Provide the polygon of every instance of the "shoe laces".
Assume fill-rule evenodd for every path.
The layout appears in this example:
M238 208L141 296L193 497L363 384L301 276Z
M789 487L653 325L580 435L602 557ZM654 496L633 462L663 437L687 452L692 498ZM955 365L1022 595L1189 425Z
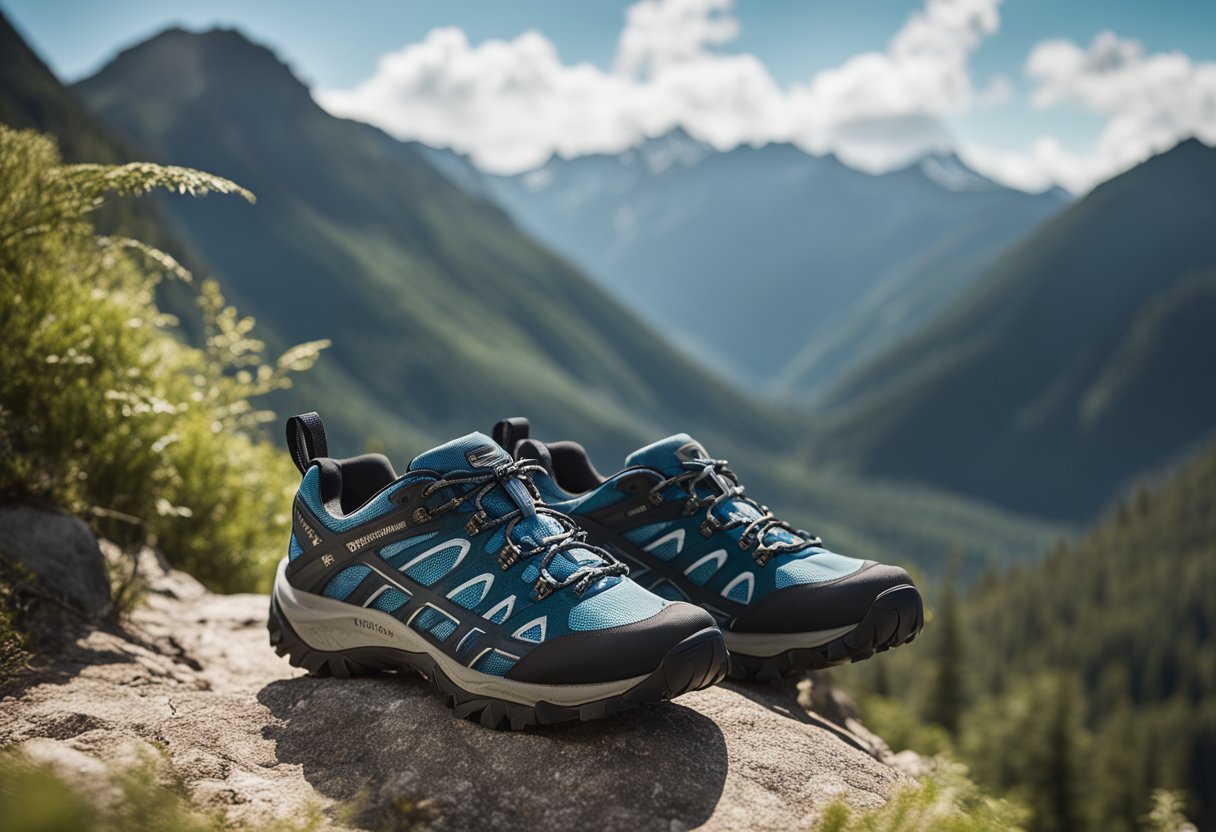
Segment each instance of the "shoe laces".
M540 502L541 496L529 474L546 470L531 460L515 460L484 472L446 476L431 483L421 492L424 499L444 489L454 489L456 493L444 503L434 508L421 507L414 512L415 522L424 522L447 513L472 500L474 510L465 527L470 536L505 525L504 542L496 557L504 572L518 561L540 556L537 566L539 575L534 585L537 601L570 585L576 595L580 595L601 578L628 575L628 567L605 550L587 543L585 532L568 516ZM522 546L511 537L521 520L531 519L535 515L542 515L556 521L561 530L540 538L538 545ZM514 510L493 513L485 504L486 498L500 487L511 497L508 486L512 481L521 484L536 503L526 511L517 501ZM564 553L569 553L578 566L564 579L555 578L548 570L554 559ZM586 563L572 553L575 548L592 554L599 562Z
M689 517L704 508L705 517L700 526L700 533L707 538L718 532L744 527L738 543L742 550L751 552L753 559L762 567L774 556L802 551L807 548L822 545L820 538L804 530L796 528L774 515L768 507L745 495L743 487L725 459L699 459L682 462L687 471L664 479L654 485L649 492L650 503L657 505L663 502L663 492L671 488L677 488L688 494L682 514ZM729 511L730 519L724 522L718 518L715 511L735 501L746 503L754 508L757 513L752 519ZM768 542L766 538L770 531L783 530L801 540ZM700 495L697 488L703 484L715 486L716 494Z

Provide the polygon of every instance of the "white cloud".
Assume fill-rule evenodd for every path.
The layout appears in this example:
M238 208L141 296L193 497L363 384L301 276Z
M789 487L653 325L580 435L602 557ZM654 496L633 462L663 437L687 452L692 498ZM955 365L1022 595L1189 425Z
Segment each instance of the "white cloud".
M1039 44L1028 57L1024 71L1035 85L1031 101L1040 111L1071 105L1107 119L1091 153L1071 154L1049 135L1037 140L1025 153L1008 153L980 147L964 148L964 158L993 177L1019 187L1034 189L1056 183L1080 193L1189 137L1197 137L1209 144L1216 144L1216 62L1196 62L1179 52L1146 55L1141 43L1103 31L1086 48L1058 39Z
M619 38L616 65L618 71L631 75L660 72L666 67L707 55L706 47L726 44L736 39L739 33L739 23L730 13L732 0L641 0L626 10L626 24Z
M317 100L333 113L374 123L396 136L467 153L481 168L505 174L535 168L555 153L564 156L618 152L678 127L724 151L738 145L789 141L813 153L833 153L855 167L876 172L903 165L924 154L956 147L947 126L952 118L979 107L1003 103L1013 95L1009 79L996 77L977 87L969 68L971 53L998 30L1000 0L929 0L898 29L885 50L859 54L800 83L780 86L757 56L724 51L740 34L731 0L640 0L628 8L611 72L589 64L564 64L554 44L538 31L473 45L459 28L434 29L424 40L382 57L373 76L349 90L318 90ZM969 144L956 148L967 163L996 180L1031 191L1058 184L1079 193L1192 135L1216 144L1216 63L1194 62L1182 53L1146 54L1141 44L1104 31L1086 48L1059 39L1038 44L1023 68L1033 88L1031 101L1036 109L1081 108L1106 120L1092 152L1073 153L1047 133L1019 151Z
M731 0L641 0L629 8L611 73L589 64L564 64L549 39L533 31L509 41L491 40L473 46L458 28L433 30L424 41L382 57L374 75L350 90L318 90L317 101L336 114L368 121L399 137L467 152L481 168L512 173L541 165L554 152L565 156L617 152L678 126L721 149L773 141L791 141L813 153L834 152L847 162L871 170L887 169L951 144L942 120L1007 94L1007 83L974 89L967 60L982 39L998 30L1000 0L930 0L899 29L886 51L861 54L800 84L781 87L756 56L719 51L738 36L738 22L731 12Z

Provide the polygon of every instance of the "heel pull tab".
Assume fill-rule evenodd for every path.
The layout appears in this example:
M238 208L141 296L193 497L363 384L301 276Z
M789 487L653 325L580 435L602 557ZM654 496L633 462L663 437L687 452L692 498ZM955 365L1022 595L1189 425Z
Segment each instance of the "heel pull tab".
M530 428L528 419L524 417L513 417L496 422L492 432L493 440L514 457L514 446L520 441L529 438Z
M302 475L307 472L313 460L329 456L325 428L319 415L314 411L290 417L287 421L286 428L287 444L293 460Z

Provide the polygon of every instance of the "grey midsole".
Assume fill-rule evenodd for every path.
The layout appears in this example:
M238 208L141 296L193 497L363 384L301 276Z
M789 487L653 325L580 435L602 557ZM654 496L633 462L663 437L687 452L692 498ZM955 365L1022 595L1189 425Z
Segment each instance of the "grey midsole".
M380 610L359 607L326 597L297 590L286 580L285 571L288 562L286 558L279 563L273 591L279 609L298 637L314 650L333 652L365 648L388 649L427 655L436 662L445 675L467 692L532 706L542 701L558 705L573 706L621 695L645 679L646 675L593 684L552 685L518 682L474 670L452 659L400 620Z
M767 657L776 655L791 649L819 647L854 630L859 625L854 624L832 629L795 633L744 633L734 632L724 629L723 634L728 651L750 656Z

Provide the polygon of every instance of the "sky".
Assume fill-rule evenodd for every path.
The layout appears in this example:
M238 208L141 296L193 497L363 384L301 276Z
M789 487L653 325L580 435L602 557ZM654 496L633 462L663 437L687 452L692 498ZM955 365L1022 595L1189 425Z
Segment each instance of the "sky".
M174 24L189 28L234 27L276 51L313 90L316 101L334 113L374 123L396 136L461 151L486 170L508 174L537 167L551 156L618 152L677 127L723 150L742 144L789 141L812 153L833 153L849 164L875 173L902 166L929 152L957 152L969 165L999 181L1031 191L1057 185L1079 193L1192 135L1216 145L1216 3L1211 0L771 0L579 0L425 0L364 2L189 0L0 0L2 8L61 78L72 82L99 70L116 52Z

